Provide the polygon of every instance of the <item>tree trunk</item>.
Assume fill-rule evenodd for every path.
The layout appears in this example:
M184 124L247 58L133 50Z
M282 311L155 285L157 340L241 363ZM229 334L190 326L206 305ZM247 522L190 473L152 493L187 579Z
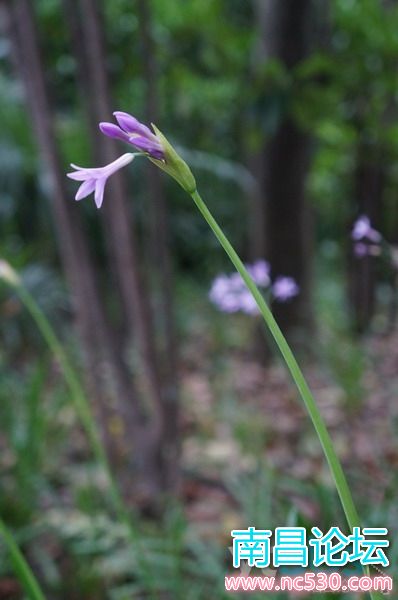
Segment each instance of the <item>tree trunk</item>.
M369 217L373 227L378 228L380 223L382 212L382 199L385 181L385 175L382 158L375 155L374 148L361 140L358 145L356 167L354 175L354 197L356 216L365 215ZM375 306L376 272L376 259L372 256L366 256L359 258L351 255L348 274L350 302L355 332L362 333L367 330L374 314Z
M16 63L25 88L27 103L31 113L48 182L48 193L56 227L59 250L71 293L76 324L82 343L85 362L85 373L91 397L95 400L95 406L100 422L105 442L114 467L124 474L127 468L138 467L143 473L146 469L146 437L143 430L143 418L138 409L137 399L132 380L120 358L121 353L115 344L115 339L107 322L96 279L93 265L81 226L79 208L68 197L65 185L67 181L62 167L53 127L53 117L44 75L44 70L40 55L31 2L27 0L17 0L3 5ZM136 452L137 448L142 448L141 455Z
M161 332L162 352L162 369L164 385L163 422L163 444L165 476L168 488L176 490L179 486L179 462L180 442L179 419L179 406L177 376L177 342L174 324L172 288L172 272L170 246L170 236L166 196L161 173L148 164L147 169L147 182L151 207L152 236L153 264L156 275L157 296L159 300L159 328ZM146 91L146 122L158 122L159 114L157 80L158 82L158 71L155 46L152 35L152 4L150 0L138 0L138 13L141 37L143 74Z
M271 264L273 277L281 275L294 277L300 287L300 294L290 302L275 304L274 313L283 330L293 342L301 340L298 334L300 329L312 327L313 321L311 294L311 261L313 232L310 211L306 201L306 178L310 162L310 139L296 122L287 101L287 106L280 108L281 114L275 131L266 145L263 155L262 183L265 206L265 245L268 258ZM262 38L262 53L265 60L272 58L277 59L290 71L307 56L310 32L311 0L257 0L257 6Z
M162 298L167 298L158 311L163 317L166 328L166 350L163 355L167 369L163 366L156 348L153 319L148 292L138 265L143 260L139 258L134 232L133 211L129 209L126 200L128 194L125 172L114 174L107 189L109 200L103 213L106 235L120 289L126 322L131 333L136 335L139 351L144 369L152 410L151 419L147 433L153 447L152 454L155 462L150 471L156 477L158 489L171 489L170 473L178 471L175 453L171 451L168 433L170 420L177 423L177 414L174 408L176 397L174 350L174 342L172 326L170 276L162 278ZM91 134L94 144L94 154L97 161L110 162L120 153L119 144L99 134L97 122L110 119L113 109L109 82L106 69L106 56L103 17L100 4L91 0L80 0L81 11L80 20L75 1L64 0L69 19L80 76L81 88L86 102ZM149 190L157 206L156 248L162 248L157 257L157 263L162 274L170 270L168 245L165 235L164 197L158 172L152 167L148 180ZM173 428L172 445L177 445L177 431ZM159 214L164 221L159 223Z

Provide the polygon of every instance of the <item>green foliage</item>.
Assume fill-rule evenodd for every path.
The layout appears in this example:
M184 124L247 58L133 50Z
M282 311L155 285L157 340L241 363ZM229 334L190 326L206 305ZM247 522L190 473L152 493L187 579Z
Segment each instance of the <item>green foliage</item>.
M395 121L395 58L397 54L397 6L375 0L334 0L330 7L330 24L322 14L325 35L318 49L315 43L309 56L290 74L279 61L255 62L258 34L253 26L253 4L224 0L206 2L190 0L181 4L153 0L153 34L158 65L158 97L160 113L158 125L168 138L181 141L188 147L242 163L246 160L245 153L258 150L288 110L317 140L308 187L320 218L329 224L331 237L338 238L352 213L350 205L358 139L367 144L370 156L381 156L388 176L386 196L397 219L393 191L397 178L394 166L397 153L398 130ZM8 73L4 78L0 106L4 116L3 137L7 140L1 165L10 173L9 163L15 150L15 175L8 179L13 188L4 187L2 209L12 230L27 235L23 225L29 219L31 244L44 243L43 224L47 217L37 188L29 178L38 164L20 87ZM57 1L41 0L37 4L43 53L55 103L58 135L65 158L83 164L90 164L89 140L76 84L76 65L71 56L71 41ZM146 110L144 70L137 2L118 1L105 4L106 36L109 52L106 65L111 77L116 109L129 110L143 118ZM232 224L240 221L245 206L242 191L225 183L220 185L199 168L201 188L216 186L217 207L223 217L229 215ZM174 188L168 187L173 214L173 238L194 240L186 230L204 236L199 219L187 213ZM144 208L136 208L144 236L147 227ZM183 244L177 243L177 265L186 261ZM54 256L54 242L46 238L46 254ZM234 240L240 245L239 232L230 229ZM210 240L205 236L202 251ZM231 195L235 200L231 212Z
M397 157L398 143L396 121L397 107L395 65L398 52L398 40L396 34L398 23L398 6L394 3L384 3L377 0L335 0L332 4L330 43L327 49L313 53L297 70L297 76L300 86L294 101L296 114L306 127L317 136L318 142L310 182L310 189L319 211L329 222L333 221L335 228L342 226L337 219L343 216L346 223L353 213L348 204L353 194L353 177L358 158L357 153L358 147L365 147L366 163L382 164L388 181L395 182L394 166Z
M257 58L258 35L252 3L239 0L187 0L180 2L153 0L153 33L158 69L159 126L191 165L204 196L242 256L248 254L248 199L257 192L246 166L249 157L259 151L287 113L315 139L308 188L317 218L317 312L321 320L319 357L349 414L363 406L368 360L361 344L348 333L343 277L348 228L354 209L354 182L358 145L363 144L370 161L381 162L386 175L384 224L387 234L397 236L398 137L396 79L398 4L376 0L332 0L324 38L291 73L276 59L259 64ZM1 490L0 510L28 555L33 557L51 599L87 598L121 600L143 597L143 584L126 523L114 523L103 475L92 463L69 405L57 360L46 358L43 342L14 294L1 288L0 407ZM246 318L217 316L205 297L209 280L218 272L229 269L204 223L175 184L165 181L168 203L173 215L171 228L177 283L177 322L184 345L195 339L196 350L182 354L185 378L199 361L217 402L208 423L184 434L206 449L217 427L227 429L230 443L243 457L232 476L226 466L220 479L246 522L269 526L286 523L313 524L305 509L314 502L326 526L342 518L324 475L311 482L297 481L265 463L270 435L256 405L248 407L227 384L235 365L229 365L225 351L241 358L242 348L248 348L256 324L247 325ZM2 117L0 149L0 258L6 256L22 273L24 284L64 339L69 351L69 305L61 278L49 207L45 200L46 176L41 166L21 85L10 72L10 46L1 40L0 110ZM230 565L225 539L205 539L197 523L191 522L182 508L173 506L159 525L144 520L136 542L150 557L156 587L171 598L224 598L223 578ZM37 0L35 7L47 78L54 103L56 133L65 163L91 164L91 150L83 104L77 90L77 68L71 52L71 42L59 0ZM107 64L116 109L131 111L143 119L146 113L146 87L137 0L105 1ZM391 473L390 484L377 506L371 506L357 472L353 478L362 513L373 523L395 529L397 480ZM139 164L130 178L140 249L147 244L149 212L142 168ZM104 254L99 226L89 222L91 240L100 263ZM0 553L2 577L12 572L3 546ZM396 565L398 544L393 545L391 560ZM314 443L306 430L305 443ZM80 360L77 348L73 362ZM391 467L378 465L381 472Z
M42 473L43 461L44 441L48 433L47 429L49 416L48 410L43 410L44 391L47 375L47 369L44 365L39 364L30 366L24 378L10 370L8 365L2 365L0 396L0 420L6 435L3 445L3 461L2 494L0 498L0 514L7 518L7 522L17 525L23 525L30 521L37 508L38 495L43 484L43 477Z

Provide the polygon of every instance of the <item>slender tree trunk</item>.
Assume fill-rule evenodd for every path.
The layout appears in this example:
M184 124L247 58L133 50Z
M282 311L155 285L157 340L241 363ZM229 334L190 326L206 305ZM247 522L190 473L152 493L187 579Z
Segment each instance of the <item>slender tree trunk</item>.
M104 205L103 219L106 226L106 234L120 289L126 322L137 336L143 363L147 376L152 402L154 406L154 419L158 418L157 412L161 406L161 391L155 350L149 299L138 265L138 259L131 211L126 200L128 195L125 172L118 172L111 178L107 192L110 200ZM103 18L98 0L80 0L83 41L86 54L89 74L85 91L88 95L89 111L97 121L95 128L97 130L99 121L110 119L113 110L107 73L105 43L103 37ZM120 153L120 145L108 138L98 135L95 146L97 159L107 162L114 160Z
M134 234L133 212L126 201L128 194L125 173L121 172L113 176L107 188L109 201L105 203L104 220L106 236L115 269L121 295L125 318L129 331L137 338L139 352L146 377L147 388L152 409L151 417L147 430L147 438L152 446L151 454L153 463L147 475L155 479L159 490L170 488L170 472L176 472L177 464L175 453L170 451L167 435L170 418L176 423L177 416L170 402L171 394L175 392L169 369L163 369L156 346L153 319L148 292L139 265L140 261ZM80 0L78 7L73 0L64 0L78 65L79 79L89 118L90 129L96 161L110 162L120 153L119 144L99 134L97 122L110 119L113 109L107 72L103 17L100 4L91 0ZM172 327L171 304L161 306L167 328ZM156 171L152 169L149 185L161 191L161 184ZM170 343L165 354L169 366L174 357L174 343ZM167 247L164 237L164 228L158 228L158 244L163 243ZM163 251L159 260L161 265L167 264L168 251ZM164 294L170 293L170 277L163 282ZM178 437L175 431L172 437L174 446ZM173 363L173 375L176 370Z
M27 101L36 133L48 182L48 193L56 227L59 250L71 292L74 312L77 326L83 346L85 365L84 372L88 379L88 387L95 404L106 444L115 468L124 473L127 467L136 466L145 471L145 456L146 440L143 434L142 417L138 410L133 383L120 358L120 349L115 346L115 341L106 319L96 280L94 269L80 222L80 213L76 205L68 198L65 187L66 179L62 167L53 127L53 118L40 55L31 2L27 0L16 0L12 3L4 3L3 7L18 69L25 88ZM141 456L134 451L141 446L144 450Z
M313 235L310 211L306 201L306 178L310 162L310 138L297 124L287 102L285 107L281 107L281 115L275 131L266 145L263 156L262 184L265 204L265 244L272 269L272 276L284 275L293 277L300 285L300 295L295 299L286 303L275 304L275 315L282 328L293 342L300 339L293 334L304 326L308 330L313 324L311 293L311 260ZM272 58L280 60L290 72L307 55L310 32L311 0L257 0L257 6L262 38L263 56L265 60Z
M249 225L248 229L250 233L249 238L249 259L253 262L266 256L267 251L264 232L266 227L265 202L264 202L262 185L256 185L252 187L248 196ZM247 160L249 169L256 181L261 182L263 165L263 156L257 152L249 155Z
M382 211L382 199L385 182L385 175L382 158L376 155L373 147L362 141L358 145L356 167L354 175L354 196L356 215L367 215L370 219L373 226L377 228L380 223ZM376 259L371 256L366 256L359 259L351 255L349 267L349 295L355 330L359 333L366 331L374 314L375 304L376 274Z
M160 309L158 313L160 317L159 325L162 332L162 369L164 384L163 423L163 440L164 465L167 488L176 489L179 483L179 453L180 449L179 408L177 377L177 342L174 325L172 286L172 275L169 225L166 196L160 172L153 169L152 165L148 165L147 171L147 182L152 211L153 233L152 231L153 262L157 275L157 293ZM152 35L152 5L151 0L138 0L138 11L143 57L142 55L143 73L146 89L146 117L148 122L157 122L159 115L157 80L158 82L158 71L155 46Z

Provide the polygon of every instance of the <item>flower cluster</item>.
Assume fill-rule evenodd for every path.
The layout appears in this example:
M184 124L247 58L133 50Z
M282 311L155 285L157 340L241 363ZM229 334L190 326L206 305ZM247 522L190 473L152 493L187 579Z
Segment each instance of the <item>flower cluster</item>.
M354 224L351 235L354 242L354 252L357 257L360 258L367 256L377 256L381 254L381 249L380 245L382 238L381 234L371 226L370 220L367 216L363 215L358 218Z
M218 275L213 281L209 294L210 299L221 311L229 313L242 312L251 315L256 315L260 312L255 300L250 292L247 288L241 276L237 272L229 275L223 274ZM276 278L271 286L270 269L269 264L264 260L258 260L251 264L246 265L247 270L258 287L265 289L270 287L270 289L273 299L282 302L288 301L299 293L299 287L293 278L281 276Z
M125 154L109 164L99 168L86 168L71 164L75 171L67 174L70 179L82 182L75 196L75 200L81 200L94 192L95 205L100 208L103 202L105 184L111 175L128 164L138 155L145 156L160 168L174 178L188 193L192 194L196 189L196 182L188 166L176 152L167 139L156 126L152 125L153 131L132 116L124 112L118 111L114 113L117 123L100 122L99 127L102 133L109 137L123 141L135 147L139 152Z
M398 246L388 243L383 237L380 232L373 228L369 218L363 215L356 220L351 233L351 237L354 243L353 249L356 257L360 259L368 256L379 257L383 258L386 262L394 271L398 271Z
M75 200L81 200L94 192L95 205L100 208L103 202L105 184L111 175L131 162L135 156L141 155L146 157L157 166L175 179L186 192L193 194L196 190L196 184L195 179L189 167L177 153L167 139L157 127L152 124L153 131L130 114L116 110L114 114L117 123L102 122L98 125L102 133L111 138L123 141L133 146L138 152L125 154L109 164L99 168L85 168L72 164L75 171L67 174L70 179L82 182L75 196Z

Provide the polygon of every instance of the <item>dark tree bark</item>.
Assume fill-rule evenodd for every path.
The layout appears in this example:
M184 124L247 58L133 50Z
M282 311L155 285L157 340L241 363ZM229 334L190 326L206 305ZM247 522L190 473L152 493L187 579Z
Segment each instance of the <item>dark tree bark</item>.
M72 202L66 191L66 179L61 163L52 123L53 117L44 75L43 64L41 60L31 3L27 0L17 0L3 4L18 70L25 86L27 102L43 160L43 166L50 184L49 194L56 227L60 253L71 291L76 322L83 347L85 363L84 373L88 380L88 386L101 426L105 443L114 468L126 490L134 490L154 508L159 506L159 492L165 489L163 440L163 404L159 397L150 420L143 414L136 395L132 379L123 361L123 351L107 321L85 237L81 226L78 205ZM116 245L116 230L119 243L123 246L128 226L127 215L123 218L120 210L114 223L113 241ZM144 336L145 327L150 321L141 313L141 322L134 312L140 340L145 342L152 339L150 335ZM119 276L123 273L122 267L129 258L117 249ZM139 301L135 299L135 312ZM143 312L147 308L140 305ZM132 472L135 476L132 482Z
M149 300L142 275L139 270L134 229L132 222L132 211L129 211L127 201L128 193L125 172L117 172L110 181L107 188L108 202L104 203L103 217L108 244L115 269L124 309L125 321L136 335L140 347L143 365L146 372L154 410L155 420L161 404L161 393L159 377L157 368ZM107 74L103 19L98 0L80 0L82 10L81 19L84 49L89 74L84 91L87 95L88 109L93 122L95 117L94 131L98 131L98 122L111 119L113 108ZM95 143L95 158L100 161L111 162L121 153L120 146L112 140L98 134Z
M265 233L266 216L263 188L261 183L263 167L263 155L257 152L253 154L249 154L247 160L248 168L260 185L254 185L248 194L248 215L249 221L248 226L249 234L249 247L248 249L250 262L253 262L260 258L265 257L267 253L267 249L265 241Z
M19 73L25 87L27 103L31 114L48 181L50 206L53 212L60 255L71 291L74 313L83 348L85 363L84 372L88 379L88 388L95 404L104 437L114 468L125 476L134 466L142 473L146 472L151 449L144 427L144 419L138 407L137 397L132 380L121 359L121 349L115 345L115 339L107 321L96 279L95 272L81 225L78 206L71 201L66 191L66 182L53 127L53 116L40 55L31 1L27 0L16 0L2 5Z
M306 178L310 162L310 139L296 122L287 101L287 106L281 109L281 115L275 131L266 145L263 155L262 182L265 207L265 222L264 229L266 254L271 263L273 276L284 275L293 277L300 285L300 293L296 299L284 304L275 304L274 313L283 330L294 343L295 332L304 327L311 327L313 323L311 296L311 260L313 235L310 211L306 201ZM310 36L310 24L312 0L258 0L257 5L261 35L263 60L278 59L290 71L307 56Z
M380 149L376 149L362 140L358 143L356 162L356 167L354 175L354 199L356 216L367 215L370 219L373 226L379 228L382 212L382 202L385 183L385 172L380 154ZM348 276L349 286L349 295L354 328L357 333L362 333L367 330L374 314L375 306L376 274L376 259L372 256L366 256L359 259L351 255L350 259Z
M121 171L113 176L107 188L109 199L103 214L106 236L113 262L116 266L116 277L119 285L126 322L137 341L147 381L147 386L152 406L151 418L147 428L147 437L151 440L154 463L150 471L157 481L158 489L170 489L178 471L176 453L171 447L176 448L178 437L177 426L175 364L174 359L175 349L172 320L169 252L166 234L165 200L158 172L152 167L148 183L149 191L157 208L154 215L156 239L154 247L160 249L156 257L156 263L162 276L161 290L162 303L158 312L163 317L166 342L163 355L159 355L155 342L153 317L146 285L138 264L143 262L138 253L134 232L133 211L129 210L127 201L128 195L125 173ZM106 47L104 37L104 23L100 3L89 0L80 0L81 13L73 0L64 0L78 65L78 77L88 113L95 160L106 162L114 160L121 151L120 145L98 133L98 122L111 119L113 109L109 81L106 68ZM150 115L153 120L156 110L156 97L153 101L153 77L148 92ZM169 434L172 421L173 435Z
M159 299L159 326L161 330L161 342L162 370L164 385L163 420L163 450L167 458L165 462L165 474L168 487L176 489L179 487L179 457L180 447L178 386L177 379L177 342L174 324L172 284L172 271L170 245L170 236L166 196L160 171L148 164L147 169L147 183L151 208L151 233L152 263L157 276L157 295ZM158 69L156 57L156 50L152 35L152 5L151 0L138 0L138 12L141 36L143 73L146 89L146 122L158 122L159 113L157 84L158 80Z

